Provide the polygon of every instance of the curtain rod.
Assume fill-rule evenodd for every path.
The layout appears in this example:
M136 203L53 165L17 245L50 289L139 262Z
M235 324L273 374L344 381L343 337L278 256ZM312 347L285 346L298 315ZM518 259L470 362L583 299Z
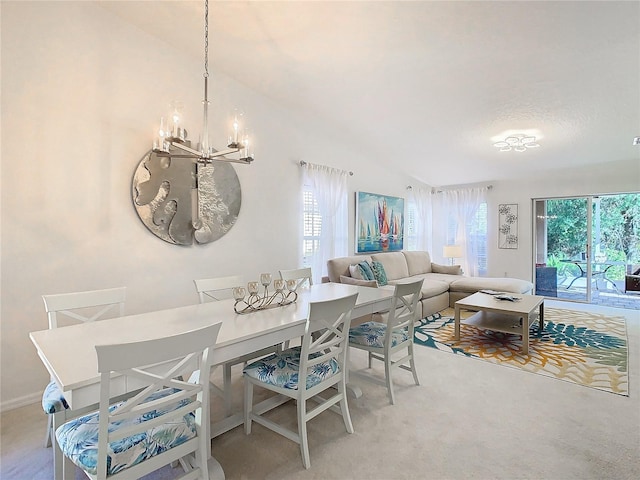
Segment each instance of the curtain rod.
M434 188L432 188L431 191L433 193L441 193L445 191L449 191L458 190L460 189L442 190L437 190ZM487 186L483 188L488 188L486 189L490 190L493 188L493 185L487 185ZM408 190L412 190L413 186L409 185L405 188ZM484 187L479 187L482 188Z
M300 166L304 166L309 164L309 163L303 160L302 160L299 162ZM354 175L352 171L346 171L342 170L342 171L347 173L351 176L353 176Z

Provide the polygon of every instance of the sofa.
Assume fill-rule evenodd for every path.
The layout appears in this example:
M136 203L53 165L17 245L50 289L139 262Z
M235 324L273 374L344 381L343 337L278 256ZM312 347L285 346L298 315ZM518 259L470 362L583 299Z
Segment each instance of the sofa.
M484 289L519 294L531 294L534 285L528 281L512 278L470 277L463 274L459 265L447 266L431 262L430 253L425 251L401 251L399 252L388 252L335 258L328 261L328 281L383 288L393 288L394 284L415 280L420 278L424 279L419 309L422 318L454 305L456 301ZM370 280L359 278L358 271L363 271L356 266L364 261L381 269L384 281Z

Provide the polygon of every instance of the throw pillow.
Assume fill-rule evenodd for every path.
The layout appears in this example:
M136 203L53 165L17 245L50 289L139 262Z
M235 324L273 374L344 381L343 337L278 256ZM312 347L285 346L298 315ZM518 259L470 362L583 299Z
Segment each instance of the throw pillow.
M384 286L388 284L387 276L383 265L378 261L373 261L371 266L372 266L373 273L377 282L379 286Z
M440 265L432 262L432 273L440 273L458 275L462 275L461 265L454 265L450 266Z
M363 278L361 270L359 266L357 265L350 265L349 268L350 276L355 279L363 280Z
M340 282L344 284L349 284L353 285L370 287L377 288L377 282L374 280L361 280L351 277L340 275Z
M368 280L375 280L375 276L371 268L371 267L367 261L363 261L358 264L361 270L362 276L363 279Z

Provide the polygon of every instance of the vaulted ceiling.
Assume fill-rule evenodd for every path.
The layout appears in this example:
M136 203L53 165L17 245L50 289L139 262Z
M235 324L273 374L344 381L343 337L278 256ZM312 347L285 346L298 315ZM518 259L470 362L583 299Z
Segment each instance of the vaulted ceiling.
M640 146L632 146L633 137L640 135L640 1L427 1L353 2L261 1L247 2L210 0L210 64L238 81L289 108L305 112L341 130L355 145L430 185L463 184L537 175L563 168L640 158ZM203 1L128 1L100 3L104 8L195 57L202 57ZM541 147L523 152L500 152L492 144L516 132L535 136Z

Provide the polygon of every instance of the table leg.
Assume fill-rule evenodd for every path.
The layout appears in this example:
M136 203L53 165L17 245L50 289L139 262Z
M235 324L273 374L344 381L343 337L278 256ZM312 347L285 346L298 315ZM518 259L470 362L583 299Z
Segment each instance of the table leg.
M523 354L528 355L529 337L529 315L528 315L521 318L522 330L522 350Z
M460 307L456 304L454 308L455 312L454 318L455 320L454 340L459 340L460 338Z
M539 321L538 319L539 327L539 334L541 335L544 330L544 301L540 304L539 309Z

